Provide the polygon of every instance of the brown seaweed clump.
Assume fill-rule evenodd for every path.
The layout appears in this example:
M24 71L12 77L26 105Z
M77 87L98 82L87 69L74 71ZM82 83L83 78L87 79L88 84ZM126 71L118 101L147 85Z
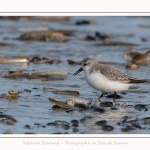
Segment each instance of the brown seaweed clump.
M23 34L18 38L16 39L21 40L25 41L23 40L36 41L40 41L51 42L49 41L53 42L57 42L59 43L63 42L67 42L69 40L63 36L67 36L72 34L72 32L68 30L48 30L46 31L40 31L26 32Z
M133 50L128 50L124 52L123 57L127 62L127 63L126 67L131 69L133 70L138 68L138 66L142 65L147 66L149 65L150 59L150 55L149 57L150 51L150 50L146 51L145 53L141 53L137 51Z

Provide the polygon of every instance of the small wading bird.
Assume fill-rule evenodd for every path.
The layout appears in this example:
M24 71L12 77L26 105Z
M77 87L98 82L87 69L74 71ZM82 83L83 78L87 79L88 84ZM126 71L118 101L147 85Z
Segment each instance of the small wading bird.
M79 70L74 73L73 75L76 75L82 71L84 71L86 81L89 85L90 86L96 90L101 91L102 91L102 93L99 98L99 101L104 95L105 94L110 92L114 92L114 97L113 99L115 103L115 100L117 92L121 92L126 91L130 88L129 87L135 84L142 83L150 82L150 80L146 79L139 79L128 76L121 72L115 69L103 64L97 63L99 62L92 58L86 58L84 59L83 59L81 64L82 66Z

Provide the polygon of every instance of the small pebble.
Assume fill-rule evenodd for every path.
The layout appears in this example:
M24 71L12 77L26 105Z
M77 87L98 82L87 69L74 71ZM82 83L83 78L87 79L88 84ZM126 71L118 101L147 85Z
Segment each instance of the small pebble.
M25 125L25 128L29 129L33 129L34 127L30 125Z
M142 104L136 104L134 107L134 109L141 111L142 110L146 108L146 105Z
M40 126L42 124L38 123L34 123L34 125Z
M88 119L83 118L79 120L81 121L79 122L83 123Z
M103 113L107 111L103 108L98 107L94 106L91 106L90 109L95 112Z
M90 41L95 41L96 40L95 37L88 35L85 37L85 40Z
M103 120L95 122L96 125L101 126L107 125L109 123L105 120Z
M56 120L55 122L54 120L54 124L55 126L64 125L71 125L67 122L65 121Z
M94 118L92 117L94 116L84 116L81 120L80 118L80 122L83 123L87 120L90 119Z
M139 129L144 129L138 124L134 124L134 123L131 125Z
M80 20L82 21L78 21L74 24L79 25L87 25L92 23L92 21L90 20Z
M77 120L71 120L71 123L73 127L78 127L79 125L79 121Z
M114 130L114 127L109 125L104 125L103 127L102 125L102 130L106 131L110 131Z
M119 109L115 107L111 107L111 110L117 110Z
M123 116L125 117L122 117L120 122L117 123L117 125L124 125L124 124L128 122L126 121L132 117L127 116Z
M62 125L62 128L66 130L70 129L70 125Z
M107 36L101 33L97 32L95 32L95 35L96 37L102 39L100 40L104 40L108 37Z
M50 122L46 124L49 126L54 126L55 125L54 122Z
M126 127L121 129L122 132L128 132L136 129L132 126L127 125Z
M75 111L75 109L70 109L65 112L69 113Z
M143 123L141 124L148 125L150 124L150 117L147 117L142 119L139 121Z
M33 95L39 97L41 96L39 95Z
M83 117L86 119L90 119L94 117L92 116L90 116L88 115Z
M39 88L33 88L31 89L36 89L37 90Z
M25 89L24 88L24 92L32 93L31 92L31 90Z
M147 42L149 40L147 38L143 37L141 39L142 42Z
M101 102L100 105L100 107L113 107L113 103L111 102Z
M74 133L79 132L78 128L72 128L72 130Z
M77 120L71 120L71 123L74 124L74 123L78 124L80 122Z
M81 109L87 109L87 105L83 104L76 104L73 106Z

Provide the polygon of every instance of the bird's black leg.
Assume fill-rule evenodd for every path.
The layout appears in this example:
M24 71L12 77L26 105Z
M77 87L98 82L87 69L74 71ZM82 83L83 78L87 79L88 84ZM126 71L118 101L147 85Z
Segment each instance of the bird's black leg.
M116 99L115 101L116 98L116 94L118 93L114 92L114 96L113 101L116 102Z
M99 97L98 99L100 102L100 100L104 95L103 91L102 93Z

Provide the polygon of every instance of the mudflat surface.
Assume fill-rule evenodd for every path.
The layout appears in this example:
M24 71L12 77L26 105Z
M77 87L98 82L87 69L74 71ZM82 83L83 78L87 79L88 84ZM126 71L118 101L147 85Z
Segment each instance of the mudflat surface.
M8 19L5 18L0 20L0 42L4 43L8 43L11 45L0 46L0 57L8 57L23 56L31 59L36 56L41 57L46 57L52 59L60 58L61 62L56 64L44 63L7 63L9 64L0 63L0 84L0 95L5 94L10 90L17 90L21 92L16 100L12 100L5 98L0 98L0 133L25 134L25 133L46 134L60 133L63 134L128 134L150 134L150 111L141 106L141 104L147 105L150 104L150 84L139 84L134 87L139 90L148 92L131 92L121 93L122 98L116 100L119 105L128 102L129 107L122 107L118 106L116 110L112 110L110 106L106 108L106 112L102 113L86 110L78 109L71 112L66 112L66 110L52 109L53 104L49 102L48 98L52 98L64 102L67 100L69 95L59 94L43 90L44 87L60 90L75 90L81 92L77 97L89 100L96 100L101 93L89 87L84 78L84 74L83 72L73 77L73 73L79 69L81 65L72 65L68 64L67 60L70 59L77 61L81 61L84 57L94 57L97 61L114 62L111 66L131 76L139 78L150 78L150 68L147 66L141 66L135 70L130 70L125 68L126 62L122 57L125 50L134 49L142 53L146 52L150 48L149 21L149 17L89 17L71 17L67 20L33 19L24 18ZM68 30L72 31L72 35L68 36L69 35L62 36L68 40L66 42L48 41L18 40L19 36L27 31L52 29L57 30ZM66 70L68 73L67 77L63 80L54 80L44 81L21 78L11 79L2 77L10 71L16 71L21 69L25 73L29 73L56 70ZM98 32L109 35L108 41L116 41L129 43L133 43L133 45L102 45L102 40L95 37L95 32ZM8 115L18 120L12 124L8 124L3 121L8 117L2 115ZM76 25L76 22L82 20L92 20L91 24L80 25ZM112 98L104 97L100 100L103 102L113 102ZM101 123L95 123L103 120L107 121L107 125L101 125ZM87 37L88 36L94 37L94 39ZM31 90L31 92L26 91L25 89ZM121 122L124 118L125 122ZM147 40L142 40L143 37Z

